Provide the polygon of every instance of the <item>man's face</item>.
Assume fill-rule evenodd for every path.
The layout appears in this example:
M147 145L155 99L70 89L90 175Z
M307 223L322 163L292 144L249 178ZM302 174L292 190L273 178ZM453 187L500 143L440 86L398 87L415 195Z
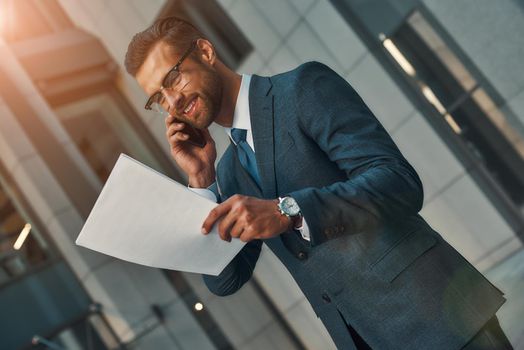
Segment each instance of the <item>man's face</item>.
M197 128L207 128L216 118L221 106L223 86L222 79L216 71L214 67L206 62L197 60L189 55L182 63L179 68L181 74L178 83L172 87L166 85L162 91L163 96L162 107L177 119L192 125ZM161 84L166 74L180 59L181 54L174 55L169 46L163 42L159 42L153 48L136 75L136 80L149 97L160 90ZM194 50L200 50L197 46Z

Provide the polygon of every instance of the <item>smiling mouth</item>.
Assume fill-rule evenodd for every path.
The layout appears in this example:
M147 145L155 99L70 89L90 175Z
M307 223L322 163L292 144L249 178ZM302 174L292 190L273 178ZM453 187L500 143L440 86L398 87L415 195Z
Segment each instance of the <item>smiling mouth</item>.
M192 99L183 111L186 116L192 116L193 113L195 109L195 107L197 103L197 98L199 97L194 97L196 98Z

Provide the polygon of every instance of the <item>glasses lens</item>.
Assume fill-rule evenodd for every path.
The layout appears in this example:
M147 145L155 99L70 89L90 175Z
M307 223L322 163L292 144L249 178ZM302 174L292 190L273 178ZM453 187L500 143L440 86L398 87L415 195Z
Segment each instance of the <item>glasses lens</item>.
M171 88L175 87L179 83L181 76L178 70L176 69L172 69L166 76L163 83L164 88Z

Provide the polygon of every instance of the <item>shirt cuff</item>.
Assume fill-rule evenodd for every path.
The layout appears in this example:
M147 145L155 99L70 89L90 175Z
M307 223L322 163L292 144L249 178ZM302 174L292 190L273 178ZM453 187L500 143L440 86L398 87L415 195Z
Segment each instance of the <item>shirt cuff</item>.
M217 202L217 198L214 192L206 188L195 188L188 186L189 189L193 192L199 195L216 203Z
M295 228L295 230L299 231L299 232L304 240L310 241L310 233L308 225L304 217L302 217L302 226Z

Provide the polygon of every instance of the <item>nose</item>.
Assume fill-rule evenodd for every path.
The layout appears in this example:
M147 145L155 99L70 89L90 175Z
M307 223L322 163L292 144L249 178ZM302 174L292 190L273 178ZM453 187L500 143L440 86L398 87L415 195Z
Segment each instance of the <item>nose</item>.
M164 89L163 88L162 93L164 96L164 102L163 107L168 113L172 115L180 111L183 106L184 97L182 93L175 91L172 89Z

